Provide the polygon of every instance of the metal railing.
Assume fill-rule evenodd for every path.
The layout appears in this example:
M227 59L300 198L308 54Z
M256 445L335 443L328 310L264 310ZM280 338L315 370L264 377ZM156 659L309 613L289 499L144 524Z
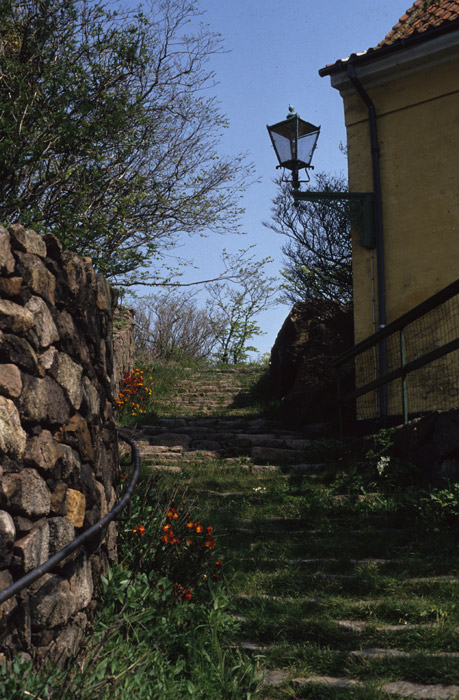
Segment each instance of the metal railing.
M379 331L336 358L332 363L337 373L337 383L340 429L342 434L345 414L352 420L374 420L385 419L392 424L407 422L409 418L433 410L443 410L459 407L459 279L398 318Z
M77 537L60 551L56 553L45 562L26 574L8 587L0 592L0 605L10 598L29 586L39 578L50 571L58 564L82 545L98 534L115 519L118 514L130 501L136 485L140 469L140 458L137 446L134 441L122 433L118 433L118 437L129 444L131 450L133 470L133 474L126 491L119 503L114 506L104 517Z

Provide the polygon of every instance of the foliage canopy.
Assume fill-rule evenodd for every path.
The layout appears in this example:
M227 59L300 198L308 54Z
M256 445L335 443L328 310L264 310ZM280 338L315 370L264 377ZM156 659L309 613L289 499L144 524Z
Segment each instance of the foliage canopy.
M134 303L135 313L135 343L137 355L143 360L167 360L185 358L197 361L209 358L211 354L216 341L213 325L209 316L205 310L198 307L193 294L182 291L178 293L174 290L168 290L163 293L145 296Z
M247 344L252 338L264 334L254 319L262 312L277 304L276 295L277 291L276 278L267 276L265 266L272 261L271 257L256 261L253 256L249 256L239 266L235 283L221 282L215 282L205 286L209 296L208 311L212 320L216 341L216 358L224 364L245 362L248 358L248 352L258 350L254 347ZM229 269L237 267L238 257L224 251L223 256L225 267Z
M107 276L122 282L132 272L138 280L142 272L165 248L172 245L179 235L233 229L238 216L238 195L248 173L241 156L226 158L217 156L216 143L226 123L214 98L205 92L213 86L213 75L206 65L210 55L220 50L220 39L201 23L195 0L151 0L148 9L126 10L100 0L4 0L0 5L0 220L7 224L18 222L36 229L55 233L67 249L92 257L96 267Z
M284 279L284 300L292 303L317 299L337 301L346 305L352 303L352 268L350 224L341 207L328 203L301 202L295 207L290 191L290 186L284 182L279 181L279 190L273 201L272 213L273 217L271 222L265 224L268 228L287 237L287 243L281 248L287 260L282 272ZM347 191L347 185L344 178L319 172L309 190L334 193Z

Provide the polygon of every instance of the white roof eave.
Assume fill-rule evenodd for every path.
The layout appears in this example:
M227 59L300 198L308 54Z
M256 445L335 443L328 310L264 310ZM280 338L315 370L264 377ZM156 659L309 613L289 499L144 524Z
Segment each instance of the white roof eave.
M355 67L358 78L366 87L375 87L394 80L394 78L402 78L425 70L434 66L444 64L459 58L459 29L427 41L416 44L410 47L401 46L399 50L395 50L385 56L380 56L376 50L373 59L363 63L357 62ZM368 52L363 52L341 60L342 71L331 75L331 85L340 92L343 98L355 91L347 75L346 66L353 61L354 56L358 58L364 56Z

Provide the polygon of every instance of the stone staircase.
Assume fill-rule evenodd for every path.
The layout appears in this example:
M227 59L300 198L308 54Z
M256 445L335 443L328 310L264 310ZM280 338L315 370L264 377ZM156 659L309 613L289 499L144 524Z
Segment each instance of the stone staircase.
M313 451L320 425L301 432L284 428L279 422L239 414L241 397L249 396L248 381L255 381L258 374L227 371L210 377L192 376L179 389L174 407L183 414L159 419L152 425L125 430L137 441L143 461L154 471L172 472L178 478L184 475L191 490L222 518L227 508L232 514L214 530L236 590L235 609L240 625L237 646L260 659L263 670L259 698L293 700L301 698L370 700L396 698L451 700L459 699L459 657L458 630L439 606L436 614L428 606L441 599L455 600L447 610L459 603L456 559L448 560L449 547L444 557L424 556L422 537L405 523L394 523L377 509L378 494L336 494L326 497L320 489L329 483L334 466L308 457ZM246 474L247 484L234 489L216 481L211 488L193 487L193 475L210 463L223 473ZM279 493L289 493L291 514L279 512ZM249 517L235 517L239 502L252 509ZM319 503L307 508L305 497L314 488ZM426 631L432 636L431 647L423 641ZM295 511L295 503L305 510L302 518ZM426 620L418 613L425 600ZM394 605L394 590L400 600Z
M243 412L253 400L249 390L256 382L264 371L256 366L248 366L236 369L230 368L217 369L213 368L207 368L196 370L191 368L186 370L187 376L177 381L175 385L173 395L167 399L167 410L172 415L188 416L221 414L229 411L233 415Z

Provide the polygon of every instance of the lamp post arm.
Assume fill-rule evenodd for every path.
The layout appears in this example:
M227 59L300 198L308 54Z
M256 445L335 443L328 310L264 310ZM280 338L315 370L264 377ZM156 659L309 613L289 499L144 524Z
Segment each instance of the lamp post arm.
M374 249L376 245L374 210L374 194L367 192L363 193L347 192L342 193L324 192L306 192L300 191L294 187L292 191L292 195L296 206L302 201L308 201L314 203L323 203L345 215L358 232L363 246L370 249Z

